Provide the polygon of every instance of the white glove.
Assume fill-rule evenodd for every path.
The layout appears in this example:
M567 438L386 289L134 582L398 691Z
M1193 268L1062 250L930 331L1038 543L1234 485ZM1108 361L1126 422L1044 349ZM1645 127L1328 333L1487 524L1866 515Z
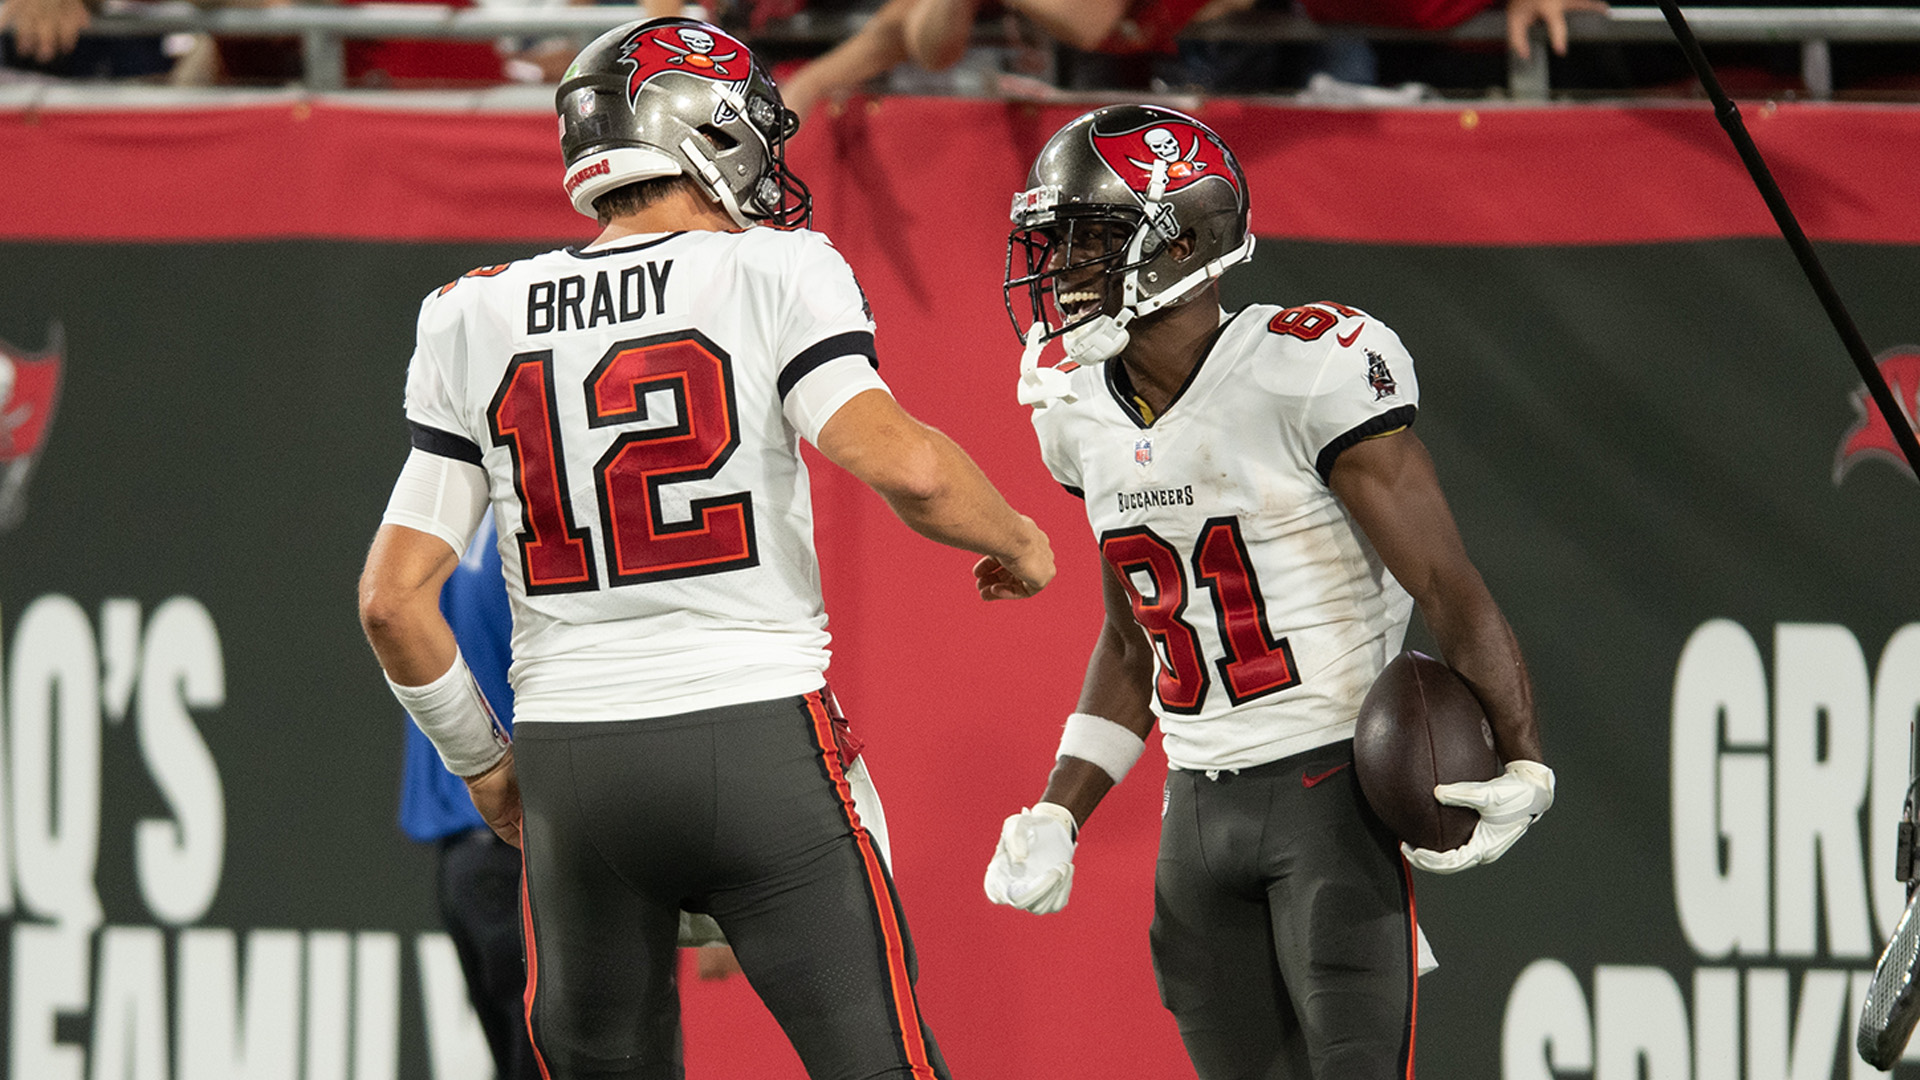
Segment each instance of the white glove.
M1518 759L1508 763L1503 774L1489 781L1443 784L1434 788L1435 798L1443 804L1473 808L1482 815L1467 843L1450 851L1438 852L1401 845L1404 856L1416 867L1433 873L1454 873L1473 866L1495 861L1519 840L1531 823L1553 805L1556 775L1540 762Z
M984 880L985 893L991 902L1014 906L1040 915L1059 911L1067 904L1073 873L1073 817L1067 809L1054 803L1041 802L1007 818Z

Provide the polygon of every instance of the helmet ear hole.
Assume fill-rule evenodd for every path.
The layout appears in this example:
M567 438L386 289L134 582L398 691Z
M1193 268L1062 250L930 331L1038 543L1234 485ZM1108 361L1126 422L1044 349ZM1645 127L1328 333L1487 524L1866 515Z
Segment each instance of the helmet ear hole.
M695 129L702 136L714 147L716 152L724 153L735 148L739 145L739 140L718 126L711 124L704 124Z
M1177 262L1185 263L1198 251L1200 244L1194 229L1190 228L1185 230L1177 237L1167 243L1168 253Z

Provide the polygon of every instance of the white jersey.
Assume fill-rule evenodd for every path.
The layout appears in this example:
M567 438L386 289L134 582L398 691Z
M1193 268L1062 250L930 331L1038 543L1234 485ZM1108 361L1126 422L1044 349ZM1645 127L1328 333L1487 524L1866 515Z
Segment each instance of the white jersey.
M590 250L564 249L473 272L424 300L406 388L406 410L416 448L472 462L485 470L514 617L512 673L517 720L598 721L658 716L808 692L823 684L828 641L814 545L807 473L798 450L842 404L865 389L886 389L876 373L870 313L849 267L821 234L756 228L740 232L690 232L632 237Z
M1125 582L1159 659L1154 705L1171 765L1191 770L1245 769L1351 736L1360 701L1402 642L1413 604L1326 482L1338 453L1363 439L1397 430L1412 422L1419 397L1411 360L1395 333L1362 311L1325 303L1293 308L1254 305L1231 317L1186 386L1151 424L1144 423L1115 360L1070 375L1077 401L1040 407L1032 414L1045 462L1056 479L1081 495L1104 557Z

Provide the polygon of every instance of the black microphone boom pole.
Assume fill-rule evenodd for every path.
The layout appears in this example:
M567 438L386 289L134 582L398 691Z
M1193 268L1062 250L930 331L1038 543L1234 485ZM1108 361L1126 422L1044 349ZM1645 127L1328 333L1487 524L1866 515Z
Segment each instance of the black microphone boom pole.
M1729 136L1843 342L1852 361L1916 477L1920 477L1920 448L1910 419L1904 414L1744 125L1736 107L1724 91L1674 0L1657 1L1715 109L1716 117ZM1915 977L1920 974L1920 896L1914 891L1914 844L1916 817L1916 788L1920 786L1920 737L1911 744L1910 786L1899 834L1898 873L1908 884L1909 902L1876 966L1858 1022L1855 1047L1863 1059L1880 1070L1890 1070L1900 1057L1920 1017L1920 996Z

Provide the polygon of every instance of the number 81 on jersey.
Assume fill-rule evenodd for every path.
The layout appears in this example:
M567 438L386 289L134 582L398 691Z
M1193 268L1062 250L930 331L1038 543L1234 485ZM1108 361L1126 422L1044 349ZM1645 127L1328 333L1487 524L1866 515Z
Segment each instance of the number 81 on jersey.
M1236 517L1214 517L1203 524L1190 559L1194 580L1213 591L1216 628L1225 654L1213 661L1233 706L1301 683L1288 639L1272 637L1268 627L1264 600ZM1128 593L1134 617L1154 641L1161 661L1155 688L1163 709L1176 714L1200 714L1212 680L1203 656L1198 634L1185 618L1189 588L1186 567L1174 547L1147 527L1108 531L1101 536L1101 552ZM1137 573L1151 581L1153 597L1144 596L1136 580Z

